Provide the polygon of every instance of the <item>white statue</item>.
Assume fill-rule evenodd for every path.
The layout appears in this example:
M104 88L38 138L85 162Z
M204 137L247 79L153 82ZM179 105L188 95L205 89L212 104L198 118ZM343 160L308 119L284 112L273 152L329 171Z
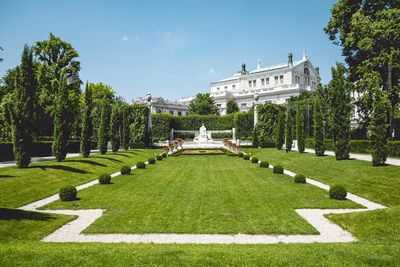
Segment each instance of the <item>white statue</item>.
M199 132L199 133L194 140L194 141L199 142L206 142L210 140L212 138L210 138L206 128L203 123L203 125L200 127Z

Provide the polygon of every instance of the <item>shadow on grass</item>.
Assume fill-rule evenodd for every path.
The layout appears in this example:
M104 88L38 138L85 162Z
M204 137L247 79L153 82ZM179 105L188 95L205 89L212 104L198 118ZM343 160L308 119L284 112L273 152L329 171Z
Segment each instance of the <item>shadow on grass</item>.
M29 167L32 168L39 168L43 170L50 169L61 170L66 171L83 174L86 174L90 173L84 170L78 169L73 167L61 165L36 165L34 166Z
M20 210L14 209L0 208L0 220L29 220L42 221L46 221L56 219L53 215L49 214Z
M0 179L3 178L11 178L16 176L10 175L0 175Z
M66 162L70 162L83 163L88 164L94 166L108 167L107 166L106 164L100 163L94 161L82 159L81 160L77 160L67 159Z
M113 155L116 155L126 157L130 157L128 155L116 152L113 152Z
M122 161L117 159L105 157L101 157L95 156L90 158L102 159L107 160L114 162L121 163Z
M125 151L123 152L132 154L137 155L137 153L133 151Z

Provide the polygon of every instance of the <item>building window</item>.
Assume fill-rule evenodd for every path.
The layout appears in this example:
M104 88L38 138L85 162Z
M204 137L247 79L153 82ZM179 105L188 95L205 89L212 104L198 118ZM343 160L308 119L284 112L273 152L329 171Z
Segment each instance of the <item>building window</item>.
M269 85L269 78L266 78L265 81L266 81L266 85Z
M278 84L278 78L280 77L276 76L274 77L275 81L275 84Z
M218 104L215 106L220 107L221 107L221 104Z
M249 88L253 87L252 86L252 81L247 82L249 83Z
M236 86L237 85L232 85L232 89L235 90Z
M227 90L228 86L225 86L224 89Z
M173 111L169 111L170 114L173 115Z
M261 81L261 85L264 86L264 78L262 78Z
M283 75L280 75L279 79L281 84L283 84Z
M256 80L253 80L253 87L256 87Z
M247 107L247 103L241 103L241 107Z
M178 115L179 116L183 115L182 114L179 110Z
M219 89L221 88L217 87L217 91L221 90Z
M304 74L306 75L310 75L309 69L307 68L308 67L304 68Z

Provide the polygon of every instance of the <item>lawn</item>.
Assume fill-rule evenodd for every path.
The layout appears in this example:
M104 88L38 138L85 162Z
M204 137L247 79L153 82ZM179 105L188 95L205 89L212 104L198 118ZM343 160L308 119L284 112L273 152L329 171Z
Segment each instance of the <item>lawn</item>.
M348 208L361 206L349 201L332 200L325 191L308 184L295 184L292 177L272 173L271 169L260 168L258 164L253 164L238 157L208 155L198 156L181 155L177 157L171 157L154 165L147 166L146 170L135 170L131 175L116 177L111 185L97 185L79 193L79 200L71 202L56 201L42 209L91 209L100 208L106 210L105 214L87 229L86 233L185 233L236 234L240 233L255 234L314 234L318 232L294 212L298 208Z

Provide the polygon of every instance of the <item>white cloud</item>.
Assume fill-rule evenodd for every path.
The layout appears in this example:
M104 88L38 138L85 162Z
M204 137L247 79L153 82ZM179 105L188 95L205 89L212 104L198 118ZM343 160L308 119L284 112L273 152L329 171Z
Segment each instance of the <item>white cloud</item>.
M127 35L124 35L121 40L124 41L128 41L129 39Z
M210 74L211 75L215 73L215 70L212 68L210 68L208 72L208 74Z

